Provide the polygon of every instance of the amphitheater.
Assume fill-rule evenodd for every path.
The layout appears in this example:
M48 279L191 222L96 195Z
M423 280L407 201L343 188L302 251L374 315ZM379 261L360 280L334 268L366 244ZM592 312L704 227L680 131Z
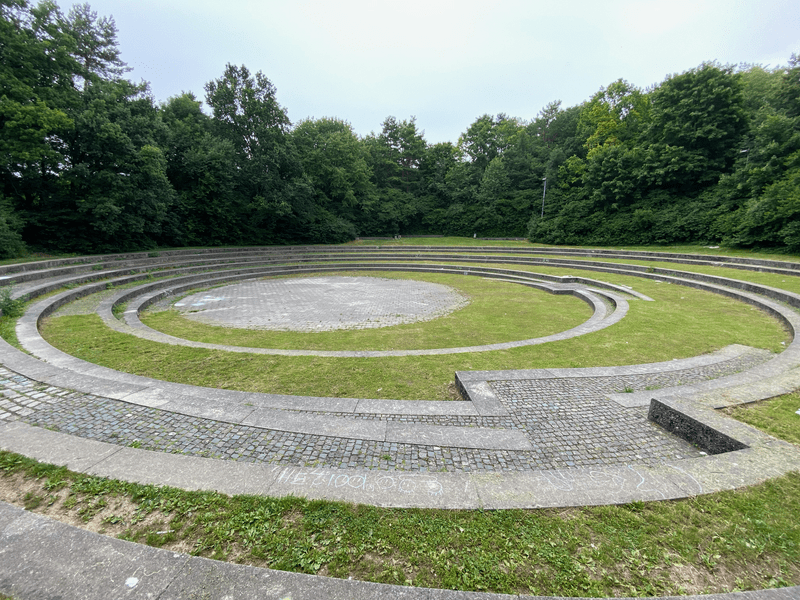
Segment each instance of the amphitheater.
M59 259L0 266L2 284L13 286L13 296L32 300L16 327L19 348L0 340L2 399L0 403L0 448L103 477L237 494L292 495L382 506L497 509L583 506L683 498L754 484L799 468L800 450L727 416L721 409L777 396L800 388L799 293L759 283L752 273L772 274L796 283L800 263L710 255L510 246L347 245L335 246L194 249ZM780 353L734 344L703 355L634 365L455 371L452 382L459 398L450 400L322 397L221 389L157 380L92 364L52 347L40 334L41 321L87 299L105 327L172 347L193 347L236 354L361 359L464 354L505 351L588 336L623 322L640 303L659 302L631 285L615 283L625 277L710 292L751 305L777 319L790 335ZM581 324L543 337L441 347L393 349L327 349L243 347L178 338L149 327L139 318L144 310L172 306L199 323L242 328L312 331L367 329L434 320L459 311L469 300L444 286L424 282L424 274L475 277L528 288L538 293L571 296L589 306L592 315ZM224 576L281 580L274 598L491 598L495 595L402 588L251 569ZM50 525L90 555L165 564L177 561L172 553L150 548L121 549L121 542ZM12 570L31 575L30 559L37 565L36 586L55 576L44 533L34 561L27 536L2 534L5 556L20 554ZM40 518L5 504L0 519L22 531L41 530ZM741 594L768 599L799 597L798 587ZM204 561L195 568L218 574L223 567ZM119 564L103 559L106 569L120 570ZM403 280L382 276L391 272L407 274ZM174 593L141 597L189 597Z

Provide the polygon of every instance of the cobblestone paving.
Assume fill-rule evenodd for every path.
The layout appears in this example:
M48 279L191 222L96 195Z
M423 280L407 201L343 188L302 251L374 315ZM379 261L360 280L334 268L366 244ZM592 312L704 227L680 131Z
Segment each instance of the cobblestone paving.
M241 328L314 332L344 329L368 329L435 319L467 305L469 300L453 289L443 285L420 281L397 280L369 277L314 277L298 279L270 279L244 282L190 295L173 304L189 319L211 324Z
M608 394L641 391L690 384L753 368L771 356L765 351L746 354L733 359L701 367L663 373L653 373L615 377L586 377L495 381L490 384L498 397L535 442L548 449L549 454L560 456L570 466L583 466L631 462L652 462L660 458L691 457L701 455L699 450L667 433L647 420L648 407L629 409L604 398Z
M633 463L644 464L702 455L698 449L646 421L647 408L627 409L603 398L604 394L629 387L637 391L653 384L672 385L735 372L765 359L764 355L749 355L712 366L666 374L607 378L532 380L492 382L493 388L512 413L510 417L449 417L390 415L341 415L347 419L379 419L428 424L514 428L526 431L535 449L525 452L493 451L380 442L276 431L192 417L44 385L0 367L0 420L16 420L90 439L153 450L250 462L269 462L274 464L433 471L519 471Z
M589 377L561 378L492 382L494 390L503 393L511 407L515 410L532 401L547 400L555 396L565 396L584 397L588 395L599 396L610 394L651 390L695 383L750 369L761 364L772 356L768 351L747 352L738 357L704 366L674 371L636 375L605 377Z

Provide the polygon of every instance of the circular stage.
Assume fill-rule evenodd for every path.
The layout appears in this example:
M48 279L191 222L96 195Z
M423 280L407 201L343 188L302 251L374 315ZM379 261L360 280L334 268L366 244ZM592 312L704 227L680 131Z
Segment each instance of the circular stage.
M239 328L287 331L316 332L349 329L370 329L431 320L444 316L467 305L470 300L456 290L447 286L421 281L363 277L320 277L249 281L189 295L174 304L187 318L208 324Z

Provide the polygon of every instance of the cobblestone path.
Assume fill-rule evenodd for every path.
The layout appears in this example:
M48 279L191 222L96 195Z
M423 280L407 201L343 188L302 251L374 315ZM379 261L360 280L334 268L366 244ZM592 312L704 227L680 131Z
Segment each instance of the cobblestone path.
M512 428L525 430L535 448L531 451L495 451L370 441L278 431L179 414L40 384L0 367L0 420L16 420L90 439L157 451L234 460L289 465L435 471L523 471L588 466L609 466L633 462L646 464L703 455L698 449L647 421L647 408L624 408L605 398L605 394L690 383L736 372L764 361L766 355L751 354L713 365L668 373L615 377L498 381L491 384L512 415L508 417L450 417L383 415L340 415L344 419L380 419L429 424Z

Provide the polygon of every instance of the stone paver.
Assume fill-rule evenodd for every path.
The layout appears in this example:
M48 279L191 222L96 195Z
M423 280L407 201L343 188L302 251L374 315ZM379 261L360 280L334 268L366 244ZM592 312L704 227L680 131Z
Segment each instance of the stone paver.
M346 329L370 329L437 319L468 305L470 300L451 287L427 282L365 277L343 277L339 276L294 279L260 280L231 285L189 295L174 304L187 318L209 324L229 327L285 331L318 332Z
M724 423L719 427L754 447L704 459L702 452L648 422L643 407L618 400L621 396L701 382L749 369L767 358L751 354L729 360L685 369L570 378L551 375L542 379L500 377L485 384L508 415L483 416L455 414L326 413L322 411L285 411L308 415L326 415L341 422L374 421L426 435L408 443L385 442L311 433L290 432L161 410L46 385L4 369L0 374L0 432L42 460L58 455L57 440L70 440L63 446L80 468L106 476L140 478L157 483L204 481L200 489L226 489L230 493L305 493L328 487L328 494L310 496L408 506L422 505L412 492L428 497L424 505L450 507L484 506L488 508L572 505L681 497L735 487L747 482L779 475L787 464L797 464L797 449L762 436L737 423ZM448 426L480 429L483 436L496 428L527 436L533 449L506 451L425 444L429 432ZM373 597L483 597L478 595L374 586L373 591L350 586L344 592L330 582L298 584L288 593L294 597ZM182 581L177 576L170 585L178 596L209 591L207 577ZM794 598L800 594L794 589L743 595L748 598ZM345 326L358 327L382 321L371 314ZM685 406L682 413L703 419L703 407ZM41 553L42 539L31 540L31 557ZM162 452L143 452L128 446L153 449ZM247 316L231 322L247 325ZM204 472L206 464L219 474ZM618 265L600 267L613 272Z
M173 306L168 296L176 293L171 282L160 284L146 284L108 298L100 303L97 312L110 328L157 342L233 352L290 356L366 357L415 356L495 351L546 343L584 335L613 325L624 318L629 308L627 299L618 293L591 289L572 283L546 283L534 277L523 277L518 274L512 278L502 280L554 293L568 293L585 301L593 307L593 313L587 321L570 329L538 338L461 347L397 350L318 350L271 348L251 348L186 340L162 333L147 326L139 319L139 311L146 306L154 306L157 311ZM370 278L351 278L351 294L343 311L358 311L362 316L383 314L385 309L379 300L370 299ZM213 304L217 300L231 304L233 309L243 311L242 319L236 319L240 326L246 326L248 311L244 310L243 304L248 304L253 312L264 312L267 308L253 296L240 300L227 300L223 297L199 294L198 298L205 298ZM322 303L322 314L329 314L325 298L319 296L320 288L313 287L299 294L295 300L300 305ZM192 283L178 288L185 289L210 286L217 277L202 282L193 278ZM123 302L128 304L120 322L113 313L113 305ZM352 328L373 326L375 321L356 321ZM493 275L488 271L468 272L456 271L460 274ZM433 271L453 273L453 268L433 269ZM233 322L214 322L212 324L230 326ZM386 270L394 270L390 265L382 267ZM185 316L193 316L192 312L186 312ZM365 294L358 293L362 287ZM250 285L253 281L241 285ZM329 278L319 277L324 281Z
M437 415L337 414L341 420L386 421L407 424L514 429L524 431L534 448L529 451L506 451L355 439L280 431L201 418L44 385L0 367L0 384L4 389L0 407L5 413L1 420L17 420L89 439L152 450L196 456L285 465L343 467L408 471L471 472L531 471L569 467L606 466L631 463L646 464L703 456L702 451L648 421L646 408L624 408L604 396L623 389L640 390L657 382L664 386L689 383L737 372L765 361L764 353L750 353L718 363L666 373L590 378L499 381L491 384L510 413L508 417L455 416ZM305 411L315 415L330 414L319 411Z

